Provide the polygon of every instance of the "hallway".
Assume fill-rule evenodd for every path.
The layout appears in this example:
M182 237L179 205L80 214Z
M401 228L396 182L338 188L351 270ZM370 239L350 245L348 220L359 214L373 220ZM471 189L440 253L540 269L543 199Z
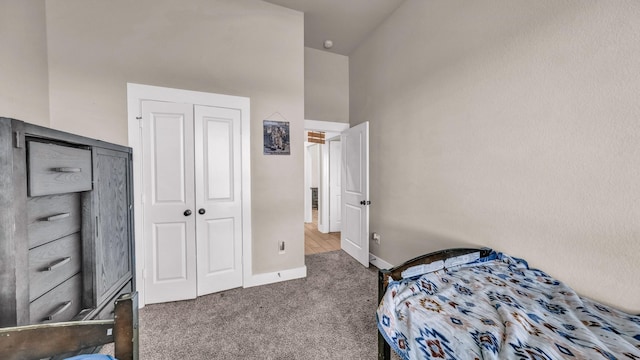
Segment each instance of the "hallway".
M317 228L318 220L318 209L313 209L312 223L305 223L305 255L314 254L337 250L341 248L340 240L341 234L340 232L324 233L319 232Z

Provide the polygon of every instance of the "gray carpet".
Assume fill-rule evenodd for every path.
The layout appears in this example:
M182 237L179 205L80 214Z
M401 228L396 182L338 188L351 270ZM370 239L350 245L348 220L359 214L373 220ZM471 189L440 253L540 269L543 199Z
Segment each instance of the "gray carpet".
M377 269L364 267L341 250L325 253L306 256L308 276L303 279L244 289L236 289L200 297L194 300L148 305L140 311L140 358L144 360L151 359L360 359L377 359L377 330L375 322L375 311L377 304Z

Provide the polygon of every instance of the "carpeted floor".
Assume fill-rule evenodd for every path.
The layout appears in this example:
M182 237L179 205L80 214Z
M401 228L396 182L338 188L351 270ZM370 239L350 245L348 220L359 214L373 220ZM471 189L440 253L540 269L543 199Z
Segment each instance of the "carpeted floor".
M200 297L194 300L148 305L140 311L140 356L141 360L184 359L316 359L377 359L377 331L375 323L375 311L377 304L377 269L364 267L341 250L306 256L308 276L303 279L244 289L240 288Z

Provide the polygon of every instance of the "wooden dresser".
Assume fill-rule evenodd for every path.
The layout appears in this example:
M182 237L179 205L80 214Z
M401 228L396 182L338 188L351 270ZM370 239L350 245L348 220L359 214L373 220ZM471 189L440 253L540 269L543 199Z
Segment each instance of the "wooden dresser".
M121 294L135 290L134 263L131 148L121 146L38 126L13 119L0 118L0 327L82 319L112 317L115 298Z

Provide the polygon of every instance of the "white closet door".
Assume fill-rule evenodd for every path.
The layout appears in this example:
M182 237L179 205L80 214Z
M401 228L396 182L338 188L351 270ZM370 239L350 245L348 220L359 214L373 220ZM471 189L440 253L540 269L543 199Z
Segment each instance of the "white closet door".
M196 105L194 109L195 115L195 173L196 196L197 270L198 296L242 286L242 212L241 183L241 113L239 109L234 109Z
M145 280L146 304L196 298L196 254L195 231L194 152L193 105L152 101L142 101L142 112L143 174L144 196Z

